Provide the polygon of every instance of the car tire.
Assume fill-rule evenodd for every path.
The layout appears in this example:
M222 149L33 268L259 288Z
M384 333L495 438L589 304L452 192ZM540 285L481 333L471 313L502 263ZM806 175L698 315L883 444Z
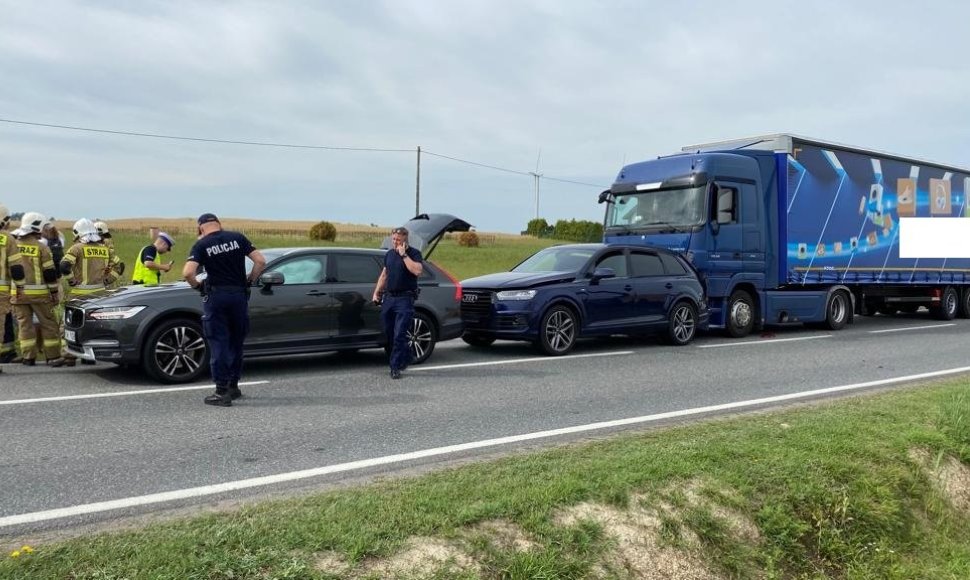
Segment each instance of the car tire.
M142 367L151 377L160 382L170 384L185 383L195 381L209 372L209 351L200 322L185 318L175 318L163 322L152 329L145 341L143 348Z
M436 345L437 339L437 329L433 319L427 314L421 311L415 311L411 327L407 333L409 346L411 351L411 364L417 365L426 361L432 354ZM391 345L385 345L384 350L388 357L391 353Z
M494 337L486 336L480 334L468 333L464 333L461 338L467 344L479 348L484 348L488 347L494 343L496 339Z
M756 315L755 313L754 300L748 292L743 290L735 290L730 296L728 301L725 325L725 330L730 337L739 338L746 336L754 329Z
M558 356L566 354L574 347L578 335L579 323L577 315L569 308L558 304L547 310L541 319L539 327L539 335L534 344L540 352L552 356Z
M667 332L667 342L676 346L683 346L688 344L693 340L696 335L697 325L697 316L696 309L690 302L682 301L675 304L671 311Z
M930 310L935 318L941 320L951 320L956 317L960 304L959 296L955 288L951 286L947 286L943 290L940 301L939 306L934 307Z
M823 327L829 330L839 330L845 327L848 321L851 307L851 301L847 293L842 291L835 291L830 294L826 306L826 315Z

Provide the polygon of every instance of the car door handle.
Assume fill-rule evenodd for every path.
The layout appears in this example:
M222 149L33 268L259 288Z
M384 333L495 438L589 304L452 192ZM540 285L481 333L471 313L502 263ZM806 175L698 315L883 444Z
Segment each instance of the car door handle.
M665 288L670 289L674 288L673 287L673 284L669 282L665 284Z
M307 296L326 296L327 294L328 293L317 290L311 290L306 293Z
M624 288L625 291L632 291L633 288L632 285L625 285Z

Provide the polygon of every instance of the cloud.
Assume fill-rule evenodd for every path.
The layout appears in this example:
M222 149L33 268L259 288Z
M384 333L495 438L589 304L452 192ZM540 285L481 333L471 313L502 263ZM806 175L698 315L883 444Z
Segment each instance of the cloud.
M216 138L400 149L415 147L526 172L533 170L540 147L542 174L608 185L622 164L674 151L690 143L786 131L965 166L970 152L963 130L970 120L964 101L970 87L961 25L970 15L965 3L937 3L915 10L906 2L813 3L786 6L771 2L630 2L396 1L347 3L255 2L26 3L0 0L0 75L9 81L0 95L0 118ZM83 134L2 124L0 128L0 192L28 192L54 214L121 216L143 214L146 197L157 212L184 216L225 206L249 215L291 219L315 215L339 221L396 224L414 210L414 153L360 153L258 148ZM483 229L518 231L533 214L533 179L425 156L422 168L422 210L456 212ZM601 219L596 189L543 180L539 199L544 217Z

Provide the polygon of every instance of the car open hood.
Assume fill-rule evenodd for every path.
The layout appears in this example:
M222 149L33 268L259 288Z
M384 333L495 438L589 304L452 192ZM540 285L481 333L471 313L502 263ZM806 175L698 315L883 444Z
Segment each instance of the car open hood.
M514 288L525 288L565 281L573 280L577 277L577 272L549 272L535 273L513 272L501 272L468 279L461 282L462 286L467 289L480 288L485 289Z
M419 250L426 260L445 233L457 231L469 231L472 225L450 214L421 214L416 216L403 225L409 231L408 240L409 245ZM386 236L381 245L381 249L391 249L391 236Z

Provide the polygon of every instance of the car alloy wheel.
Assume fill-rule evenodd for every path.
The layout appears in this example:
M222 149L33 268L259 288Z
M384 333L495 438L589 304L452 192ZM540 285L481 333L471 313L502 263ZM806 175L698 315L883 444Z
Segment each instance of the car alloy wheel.
M577 319L571 310L563 306L556 306L549 310L542 319L538 344L541 350L547 354L555 356L565 354L573 348L577 335Z
M411 350L412 364L420 364L429 358L434 349L436 342L436 335L435 328L432 321L424 313L416 312L413 319L411 327L408 332L408 345Z
M146 342L144 360L145 367L154 378L167 383L180 383L193 381L208 370L208 348L200 326L197 322L185 319L178 319L165 322L152 331Z
M680 302L674 308L671 317L669 335L670 343L677 345L686 345L694 338L696 331L696 315L693 307L686 302Z

